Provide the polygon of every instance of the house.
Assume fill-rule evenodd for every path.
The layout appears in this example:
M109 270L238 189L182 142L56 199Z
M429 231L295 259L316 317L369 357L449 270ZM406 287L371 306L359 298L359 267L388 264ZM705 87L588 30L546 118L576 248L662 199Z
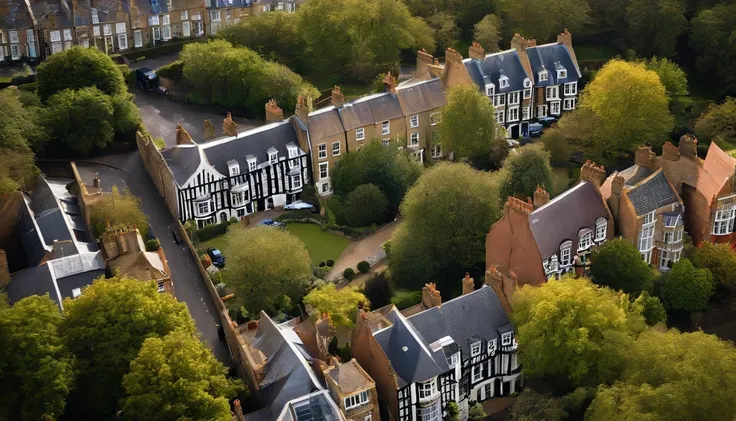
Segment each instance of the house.
M330 175L341 155L347 153L347 144L346 135L338 109L334 105L320 109L316 111L311 111L311 100L300 96L295 111L298 120L305 129L308 141L313 178L316 190L321 195L327 195L332 193L332 187ZM333 98L335 93L333 89Z
M466 289L467 293L443 304L434 284L427 284L423 290L423 302L432 306L407 318L392 305L367 313L359 311L351 348L354 357L375 381L377 389L390 419L440 421L446 414L447 405L452 401L458 404L462 420L467 420L469 404L476 402L483 402L495 397L513 394L521 388L521 367L518 360L514 330L493 288L485 286L478 290Z
M297 4L296 0L253 0L253 14L256 15L273 11L284 11L288 13L295 12Z
M161 247L154 252L147 251L139 231L135 227L122 230L113 230L103 233L100 240L102 255L112 273L144 281L153 280L157 282L159 292L166 292L175 296L168 263Z
M42 52L44 56L54 54L70 48L76 44L73 13L73 5L65 0L36 0L31 2L31 7L38 24L40 38L42 42Z
M582 77L572 44L572 35L566 30L557 36L557 42L537 46L534 40L527 42L528 46L525 51L531 66L536 91L535 98L535 117L541 118L549 115L558 118L566 111L572 111L577 107L578 83ZM516 48L523 49L524 41L522 37L521 42L522 48L517 42Z
M610 208L618 234L630 241L638 248L644 260L649 264L656 264L660 271L665 271L680 259L683 247L684 219L684 208L682 200L662 168L657 169L653 164L651 147L639 147L636 153L635 165L622 171L611 174L601 187L601 191Z
M74 3L74 17L77 41L77 45L85 47L93 46L107 54L124 52L132 48L131 42L130 13L131 4L129 0L79 0ZM52 45L51 51L59 48Z
M187 38L203 36L204 32L203 16L205 12L204 4L200 1L194 0L174 0L166 2L155 2L140 0L134 0L131 5L130 18L132 34L132 43L131 47L138 48L148 47L160 44L175 38Z
M489 272L506 274L521 286L527 284L540 285L552 278L557 278L566 273L576 271L583 273L593 247L601 244L612 237L614 225L612 215L600 190L605 174L605 169L589 161L581 169L580 182L550 201L550 194L540 187L534 194L533 200L524 201L514 197L509 197L504 207L503 216L493 224L486 238L486 262ZM510 291L506 290L503 295L507 300Z
M324 377L331 396L338 405L348 421L380 421L378 398L375 383L354 358L344 363L333 366L324 371Z
M224 129L227 136L200 144L194 143L180 126L177 130L178 145L164 150L161 153L175 184L177 212L182 223L193 218L200 227L217 222L224 222L234 217L240 218L258 211L271 209L294 202L309 179L308 146L297 132L301 130L298 126L295 117L275 122L250 130L238 133L237 126L229 115L224 121Z
M205 0L206 14L206 24L209 28L209 35L215 35L220 28L225 25L238 22L242 19L253 15L253 2L250 0Z
M40 53L39 45L38 41L39 37L36 18L32 10L29 2L24 0L6 0L0 6L0 51L3 60L17 61L24 57L31 59L39 57Z
M397 96L403 116L406 133L406 147L408 152L414 154L420 162L424 162L427 154L433 159L440 159L446 156L439 141L439 124L441 120L441 109L445 103L444 88L440 78L433 78L428 80L399 85L396 89Z

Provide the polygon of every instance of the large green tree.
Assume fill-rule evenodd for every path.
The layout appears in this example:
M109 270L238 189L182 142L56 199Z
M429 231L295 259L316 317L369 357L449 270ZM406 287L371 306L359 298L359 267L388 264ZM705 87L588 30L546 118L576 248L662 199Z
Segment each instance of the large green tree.
M711 104L701 116L696 120L695 127L695 133L699 141L708 144L713 141L732 142L736 142L736 99L728 96L721 104Z
M358 151L347 154L340 159L340 164L332 171L331 178L334 191L338 196L346 197L359 186L370 183L376 185L386 196L394 209L398 207L407 191L416 181L422 173L422 166L407 154L398 150L395 146L383 147L380 142L370 142Z
M128 278L97 279L79 298L64 300L64 321L61 328L61 332L69 349L76 358L78 371L77 386L69 397L66 413L67 419L108 419L115 413L119 399L123 397L122 379L146 338L163 336L178 328L194 336L196 327L185 304L177 302L173 296L159 293L155 282L146 282Z
M499 43L501 36L500 32L501 30L501 19L495 15L490 14L485 16L482 20L475 24L473 34L473 39L481 45L487 53L494 53L499 51Z
M444 52L447 48L452 47L455 41L457 41L460 35L460 30L457 25L455 16L446 12L439 12L425 19L434 32L434 38L436 45L436 51L440 53Z
M593 253L590 267L593 280L596 284L609 287L616 290L620 290L628 294L637 295L643 291L651 292L655 275L653 271L642 258L637 248L628 240L621 238L617 238L606 242L597 250Z
M668 94L671 96L684 95L688 93L687 76L683 70L674 62L666 58L659 58L655 56L645 62L646 68L657 73Z
M525 286L512 296L513 320L518 329L519 348L525 371L530 378L543 378L562 391L579 386L592 386L615 379L619 371L623 354L633 341L634 336L646 328L638 306L631 306L626 295L621 295L607 288L595 286L589 279L568 277L558 281L551 281L539 287Z
M162 337L150 337L145 340L137 356L130 364L130 371L123 377L123 386L127 395L122 402L123 419L134 421L204 420L221 421L230 421L231 417L228 399L236 394L236 385L225 377L227 370L213 355L207 347L190 332L183 330L176 330Z
M646 56L658 55L664 57L671 57L675 55L676 51L677 38L686 30L687 21L684 15L684 0L631 0L627 8L628 35L631 42L639 54Z
M410 189L401 205L402 223L392 236L389 257L389 265L393 279L399 285L412 289L420 288L425 282L436 281L440 289L445 288L448 293L459 287L460 283L455 279L467 270L482 268L485 257L485 238L492 223L496 221L500 214L497 176L476 170L465 164L440 163L424 173L415 186Z
M670 271L666 274L662 288L663 303L672 309L690 312L705 310L714 291L714 285L712 273L707 269L696 269L689 259L681 259L673 265Z
M447 94L446 102L442 110L442 122L439 129L439 136L443 149L450 151L454 151L456 158L468 158L476 167L498 167L507 154L507 144L505 138L505 131L497 125L495 118L495 110L488 98L479 91L475 84L452 87Z
M109 56L103 52L93 48L75 47L50 56L37 68L37 90L41 100L45 102L55 94L66 89L76 90L89 87L95 87L105 94L113 96L121 95L127 92L126 84L121 72Z
M40 148L47 137L40 118L40 109L36 107L26 107L21 102L21 92L15 87L0 90L0 154L3 158L0 162L0 195L4 195L21 186L30 188L33 184L38 173L38 169L35 165L32 148Z
M696 67L699 73L699 77L708 82L719 91L733 94L736 90L736 72L733 72L733 68L736 64L736 50L731 48L724 48L724 42L728 42L736 37L736 4L729 2L724 2L711 8L702 10L690 22L691 27L690 44L696 53Z
M135 226L144 238L148 233L148 220L146 215L141 209L141 204L139 199L127 190L120 192L117 186L113 186L111 194L107 195L103 195L100 199L91 204L89 211L91 225L94 231L95 237L98 237L108 230L108 222L111 229L129 228Z
M59 333L59 328L63 320L58 307L48 296L30 296L19 301L12 306L0 310L0 381L0 420L11 420L34 421L41 420L54 421L64 412L65 401L74 381L73 360Z
M231 226L226 236L226 246L224 252L228 260L228 269L231 273L229 286L234 287L237 303L243 303L252 315L264 310L273 313L283 295L286 295L296 303L305 293L306 282L312 274L310 258L303 243L295 236L285 231L269 227L256 227L247 229L239 224Z
M388 214L389 204L387 197L375 184L365 184L359 186L349 193L345 201L345 216L350 226L357 227L362 227L385 222Z
M552 171L550 163L550 154L544 150L543 146L537 144L522 147L507 157L503 164L504 178L504 182L501 188L501 196L502 200L509 196L519 195L525 198L532 197L535 190L540 186L548 190L552 190Z
M582 30L590 21L590 8L586 0L518 0L501 2L504 13L503 18L507 28L512 31L520 33L529 38L536 38L540 44L545 43L550 40L564 28L569 28L569 32L576 33Z
M705 268L709 270L713 276L714 281L726 288L732 290L736 289L736 255L729 245L724 243L716 244L705 242L696 250L692 260L694 265L700 268Z
M346 287L337 289L333 283L329 283L319 288L315 288L304 297L304 303L320 313L328 313L331 319L336 325L349 327L353 326L358 305L362 303L367 309L370 304L364 294L360 292L354 287Z
M511 418L515 421L562 421L566 419L567 415L560 399L549 394L540 393L530 388L526 388L518 395L511 408Z
M563 131L555 127L545 130L541 139L545 149L550 155L551 162L558 163L565 163L570 160L572 152L572 147Z

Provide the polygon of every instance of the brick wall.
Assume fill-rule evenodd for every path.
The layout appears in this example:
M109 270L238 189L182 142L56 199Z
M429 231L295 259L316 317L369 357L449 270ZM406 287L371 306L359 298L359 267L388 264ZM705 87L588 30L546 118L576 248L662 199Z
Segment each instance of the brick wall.
M163 197L172 216L175 220L179 220L177 204L177 190L173 175L167 165L163 157L148 134L144 135L137 131L136 138L139 151L144 165L159 193Z

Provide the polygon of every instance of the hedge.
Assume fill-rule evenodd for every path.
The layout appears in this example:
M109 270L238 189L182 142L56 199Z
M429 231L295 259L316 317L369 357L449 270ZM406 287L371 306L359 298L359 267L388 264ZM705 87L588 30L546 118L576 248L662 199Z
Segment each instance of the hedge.
M130 61L136 61L139 57L152 58L182 51L183 46L191 42L201 42L205 39L189 39L187 40L173 40L166 44L146 48L122 54L126 58Z
M196 231L196 235L199 241L206 241L215 237L225 234L230 223L229 221L221 223L208 225L203 228Z

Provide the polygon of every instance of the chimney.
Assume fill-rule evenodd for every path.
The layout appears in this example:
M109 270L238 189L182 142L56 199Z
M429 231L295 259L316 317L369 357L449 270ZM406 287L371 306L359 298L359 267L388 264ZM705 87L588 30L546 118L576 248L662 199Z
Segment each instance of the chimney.
M462 54L451 48L446 49L445 64L442 73L442 81L445 88L461 85L472 85L473 82L463 62Z
M666 141L663 146L662 153L662 158L669 161L678 161L680 158L680 153L678 147L674 146L670 141Z
M465 295L474 291L475 287L474 286L474 279L470 277L469 273L467 272L466 271L465 276L462 280L462 295Z
M590 182L599 188L605 178L605 168L601 165L600 167L593 162L588 159L581 169L580 178L582 181L586 181Z
M230 112L228 112L226 117L223 121L223 129L224 133L230 136L236 136L238 132L238 124L233 121Z
M284 119L283 109L279 108L275 99L270 99L265 105L265 114L267 122L271 122L280 121Z
M513 196L509 196L507 201L504 207L504 214L508 216L511 212L520 213L525 217L532 213L534 209L533 204L528 201L524 201Z
M295 113L302 123L308 126L308 115L311 110L311 100L304 96L300 95L297 98L297 103L295 109Z
M534 81L534 76L529 58L526 49L533 46L536 46L536 41L532 39L533 40L527 40L519 34L517 32L512 39L510 44L512 49L516 50L521 63L528 76Z
M469 58L474 59L480 60L484 60L485 56L485 51L481 45L477 42L473 42L471 46L469 48Z
M97 188L101 188L101 180L99 176L99 172L98 171L95 175L95 177L93 180L93 187Z
M415 78L420 79L424 79L429 78L429 66L433 64L434 60L433 56L425 51L427 50L422 49L417 52L416 71Z
M388 71L382 82L386 91L394 95L396 94L396 87L397 85L396 78L392 76L390 71Z
M687 133L680 138L679 151L682 156L689 157L693 158L697 156L697 140L695 136L690 133Z
M564 45L567 49L574 63L577 63L576 55L575 54L572 43L572 34L565 28L564 32L560 33L557 38L557 43Z
M206 119L204 121L204 140L210 140L215 138L216 137L216 133L215 128L211 121L212 120Z
M342 106L343 105L345 101L345 97L341 92L341 88L337 85L335 85L331 93L331 101L332 105L338 108Z
M238 421L245 421L245 418L241 404L239 399L235 399L233 403L236 416Z
M181 124L177 124L176 129L176 143L177 145L186 144L192 144L194 143L191 137L188 133L182 126Z
M550 193L540 186L539 185L533 194L533 204L535 209L543 206L550 201Z
M7 286L11 279L6 253L3 249L0 249L0 287L4 287Z
M434 307L440 307L442 302L440 292L436 288L436 284L431 282L424 285L422 292L422 306L427 309Z
M646 168L655 169L654 160L656 156L652 151L650 146L641 146L636 149L635 155L635 164Z
M615 175L612 181L611 186L611 194L608 200L608 204L615 222L618 221L620 207L620 203L624 182L624 178L619 175Z

